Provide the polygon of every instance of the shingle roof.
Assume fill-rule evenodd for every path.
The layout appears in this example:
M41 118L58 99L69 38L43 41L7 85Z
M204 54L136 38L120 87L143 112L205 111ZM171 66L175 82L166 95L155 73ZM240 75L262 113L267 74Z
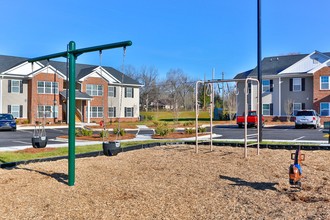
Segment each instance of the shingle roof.
M269 76L276 75L285 69L302 59L307 56L309 55L307 54L295 54L297 55L293 55L277 56L267 57L263 59L261 64L262 70L262 75L265 76ZM238 74L233 78L236 79L242 79L248 77L246 76L256 77L258 73L257 72L257 67L254 68L254 69L244 72ZM330 57L330 53L326 52L328 53L322 53Z
M94 98L90 96L86 93L84 93L78 90L76 90L75 93L76 99L81 99L85 100L87 99L91 99ZM60 92L60 96L61 94L66 100L66 91L64 90Z
M0 55L0 73L5 71L22 63L28 60L30 58L16 57L12 56ZM119 71L111 67L102 66L102 67L122 83L127 84L142 85L142 84ZM94 69L98 67L99 66L85 64L81 64L77 63L76 66L76 80L78 80L84 77L90 73ZM62 73L66 75L67 73L67 66L66 62L54 61L50 60L49 63L51 65ZM47 65L48 62L45 60L41 61L40 61L43 65Z
M29 58L18 57L2 55L0 55L0 73L7 70L12 68L26 61Z

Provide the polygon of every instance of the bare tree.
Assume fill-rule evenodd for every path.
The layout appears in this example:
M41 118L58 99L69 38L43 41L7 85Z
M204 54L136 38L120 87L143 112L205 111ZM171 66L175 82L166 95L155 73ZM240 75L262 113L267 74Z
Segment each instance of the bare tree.
M291 99L287 99L284 108L285 106L285 112L287 117L287 121L289 122L292 114L293 112L293 100Z
M157 85L158 70L154 67L147 67L145 66L141 67L139 71L137 70L132 66L127 66L126 70L125 68L125 73L132 78L139 81L140 83L144 85L140 90L140 103L141 107L144 110L148 111L149 109L150 103L155 103L155 100L157 103L157 96L158 92Z
M223 102L224 107L228 112L229 118L232 119L234 114L235 113L237 108L236 103L237 94L236 93L236 87L235 85L231 85L227 84L227 89L225 93L224 94L224 104Z

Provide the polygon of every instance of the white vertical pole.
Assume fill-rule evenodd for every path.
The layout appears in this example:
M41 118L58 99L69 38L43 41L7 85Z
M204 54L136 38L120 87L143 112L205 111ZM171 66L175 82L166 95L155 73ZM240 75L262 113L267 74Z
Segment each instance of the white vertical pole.
M279 96L278 100L279 106L278 115L281 116L282 115L281 108L281 76L279 79L279 87L278 85L279 89L279 95L278 98Z
M3 103L2 98L3 91L2 90L3 78L1 78L0 81L0 113L2 113L3 112L2 107L2 101Z
M247 123L248 107L248 77L245 81L245 86L244 91L245 95L244 108L245 109L244 112L244 137L245 135L244 142L244 158L247 158L247 143L248 145L247 138Z
M195 152L198 153L198 118L199 114L198 97L198 84L202 81L198 81L196 82L195 91L195 133L196 131L195 140Z
M87 123L90 123L90 113L91 115L90 108L90 100L88 100L87 103L87 112L88 110L87 117Z

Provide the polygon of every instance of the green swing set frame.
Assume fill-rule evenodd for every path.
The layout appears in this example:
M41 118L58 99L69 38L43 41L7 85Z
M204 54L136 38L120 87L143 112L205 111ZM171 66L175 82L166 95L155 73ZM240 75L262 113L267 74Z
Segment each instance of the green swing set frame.
M108 44L91 47L79 49L76 49L76 43L71 40L67 46L67 51L38 57L27 60L32 63L38 61L43 60L47 60L62 57L67 58L69 62L69 96L71 100L75 100L76 67L76 58L82 54L96 51L100 51L110 49L121 48L121 47L125 48L132 45L132 41L126 41ZM68 185L72 187L75 183L75 114L69 114L69 140L68 163ZM74 101L70 101L69 104L69 112L75 112L76 105Z

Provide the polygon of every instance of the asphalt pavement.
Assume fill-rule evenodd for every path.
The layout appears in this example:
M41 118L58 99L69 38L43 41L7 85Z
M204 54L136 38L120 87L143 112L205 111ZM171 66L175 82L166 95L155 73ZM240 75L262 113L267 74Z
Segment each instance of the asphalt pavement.
M315 143L324 144L328 143L328 138L326 137L323 129L315 129L311 128L301 129L295 129L294 126L268 126L262 129L262 139L265 141L272 141L301 142ZM11 150L18 150L32 147L31 139L34 131L34 127L19 127L16 132L8 131L0 131L0 151ZM213 128L213 137L215 140L238 141L244 140L244 129L236 127L238 125L215 125ZM57 138L60 136L68 134L68 126L64 125L65 126L52 126L46 127L46 131L48 139L48 143L47 146L60 147L68 146L67 139ZM153 133L154 135L154 129L151 129L144 125L138 125L137 129L128 129L128 132L136 134L135 142L136 141L150 140ZM98 142L80 141L76 140L76 146L92 144L102 142L96 141ZM248 128L248 134L252 134L257 132L257 128ZM203 137L204 139L208 139L209 135ZM190 138L188 139L194 140L194 138ZM77 125L78 127L83 125Z

